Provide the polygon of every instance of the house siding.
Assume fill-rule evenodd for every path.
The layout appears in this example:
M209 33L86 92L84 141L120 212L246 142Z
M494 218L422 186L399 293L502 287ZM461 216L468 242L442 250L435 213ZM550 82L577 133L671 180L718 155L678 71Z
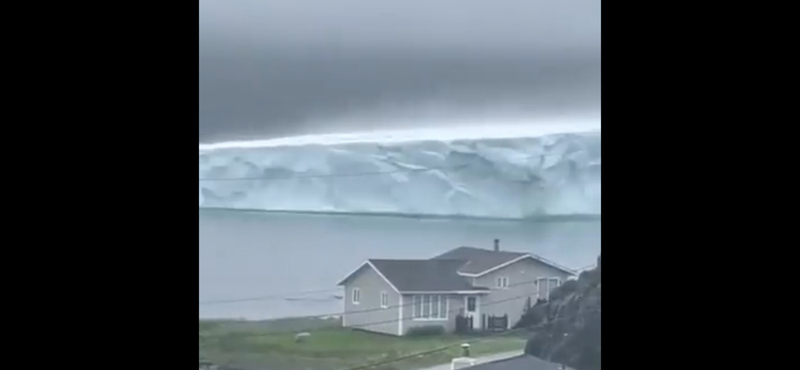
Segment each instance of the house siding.
M474 279L474 285L492 289L491 293L481 299L481 314L499 316L507 314L510 328L516 324L522 316L527 298L530 297L532 304L536 302L538 295L537 285L532 282L541 277L558 278L563 282L572 275L541 262L528 258ZM497 277L507 277L509 288L496 288L496 281Z
M369 265L365 265L345 283L343 326L357 329L394 335L398 335L399 325L399 313L400 295L373 269ZM353 304L353 288L360 288L360 304ZM388 293L388 308L381 308L381 291ZM367 313L359 311L369 310Z
M403 319L402 334L405 335L410 328L434 325L439 325L444 326L446 332L451 333L455 331L455 317L463 311L464 303L464 295L446 294L441 294L447 296L448 302L448 318L445 320L414 320L413 317L414 308L413 303L413 295L403 294Z

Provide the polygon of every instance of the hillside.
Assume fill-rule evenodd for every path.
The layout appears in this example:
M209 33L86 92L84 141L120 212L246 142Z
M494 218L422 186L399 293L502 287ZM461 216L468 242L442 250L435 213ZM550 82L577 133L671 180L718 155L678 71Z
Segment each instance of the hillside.
M530 327L531 333L524 352L546 360L563 364L578 370L601 370L601 261L598 255L596 269L582 272L578 280L568 281L551 293L551 301L532 306L515 327Z

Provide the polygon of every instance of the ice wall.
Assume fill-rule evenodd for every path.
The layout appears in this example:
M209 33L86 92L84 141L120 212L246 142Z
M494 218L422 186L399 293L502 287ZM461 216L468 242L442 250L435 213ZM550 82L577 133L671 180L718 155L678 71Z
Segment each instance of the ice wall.
M381 213L512 218L556 215L601 214L601 135L600 130L587 131L505 134L465 134L460 137L443 139L430 135L393 134L368 138L352 134L339 135L334 139L321 140L317 137L298 137L259 142L201 146L199 155L200 207L216 207L265 210L358 213Z

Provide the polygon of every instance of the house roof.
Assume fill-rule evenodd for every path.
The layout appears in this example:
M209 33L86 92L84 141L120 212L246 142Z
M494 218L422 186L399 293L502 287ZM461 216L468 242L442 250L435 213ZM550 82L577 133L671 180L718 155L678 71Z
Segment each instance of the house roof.
M444 253L433 258L434 259L458 259L467 261L464 265L459 268L459 272L469 274L477 274L518 258L524 256L526 253L490 250L472 247L463 246Z
M404 260L396 259L369 259L356 269L343 278L337 285L342 285L349 279L363 268L370 267L397 292L455 292L489 290L486 288L473 286L465 276L479 276L522 259L531 258L547 265L574 275L573 271L537 256L527 253L489 250L471 247L460 247L427 260L411 259Z
M477 275L482 274L506 264L508 264L524 258L531 258L547 265L574 275L575 272L567 268L554 263L538 256L527 253L504 251L497 251L466 246L462 246L432 258L435 259L456 259L468 261L457 270L463 274Z
M485 288L477 288L471 285L466 279L458 274L458 268L464 264L465 260L449 259L411 260L371 259L367 261L393 285L401 292L423 292L466 291L485 290Z
M518 370L522 369L529 370L560 370L561 366L557 364L540 359L531 355L523 354L523 355L495 361L479 364L469 367L470 370Z

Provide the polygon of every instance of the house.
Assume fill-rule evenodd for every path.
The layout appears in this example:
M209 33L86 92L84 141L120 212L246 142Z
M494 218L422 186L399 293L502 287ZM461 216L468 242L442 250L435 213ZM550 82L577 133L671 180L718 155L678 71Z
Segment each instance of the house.
M413 327L439 325L449 332L456 330L456 316L470 318L473 331L486 329L487 318L507 315L506 329L517 322L522 315L529 298L531 302L548 299L550 291L569 278L574 277L575 272L533 254L500 250L499 241L495 240L494 250L469 247L460 247L429 259L400 260L388 259L368 259L337 284L344 287L344 312L342 316L343 326L395 335L404 335Z

